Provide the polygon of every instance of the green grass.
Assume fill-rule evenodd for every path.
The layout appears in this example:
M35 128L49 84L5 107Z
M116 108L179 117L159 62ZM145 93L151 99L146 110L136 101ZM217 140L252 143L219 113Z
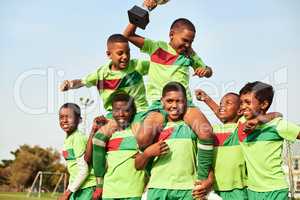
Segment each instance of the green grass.
M0 200L57 200L58 195L57 194L52 197L51 194L53 193L43 193L41 194L41 198L38 198L36 192L33 197L33 195L32 195L28 198L26 197L27 193L17 192L0 192Z

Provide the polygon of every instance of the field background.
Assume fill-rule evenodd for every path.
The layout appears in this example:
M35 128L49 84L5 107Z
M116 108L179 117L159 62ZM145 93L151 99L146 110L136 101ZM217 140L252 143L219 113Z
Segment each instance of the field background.
M37 198L39 197L33 195L29 198L26 197L27 193L17 192L0 192L0 200L57 200L59 194L55 194L52 198L52 193L43 193L41 196L41 198ZM37 195L36 193L35 195Z

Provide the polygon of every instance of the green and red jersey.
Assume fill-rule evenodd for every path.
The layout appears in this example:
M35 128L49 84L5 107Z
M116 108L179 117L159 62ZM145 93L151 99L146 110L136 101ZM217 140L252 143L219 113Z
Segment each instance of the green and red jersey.
M213 130L215 138L214 147L214 160L213 165L215 178L214 189L217 191L228 191L236 189L241 189L246 187L246 182L247 178L246 173L246 167L244 158L242 152L241 146L239 145L239 141L238 136L236 131L237 125L236 123L232 123L228 124L219 124L213 126Z
M189 68L190 66L195 69L199 67L205 67L205 65L201 59L197 54L193 52L191 56L188 57L182 54L178 54L167 42L159 41L153 41L149 39L145 39L144 44L141 50L142 52L147 53L150 57L150 66L148 75L149 77L147 87L147 99L150 105L156 100L160 100L162 93L163 88L168 82L172 81L176 81L181 83L185 88L189 88ZM187 91L188 100L192 100L190 90Z
M283 143L284 139L291 141L295 141L300 131L300 127L281 118L277 118L256 128L252 133L246 133L243 131L244 127L245 118L239 119L237 132L244 157L246 161L248 175L248 179L247 184L249 189L256 192L269 192L288 188L288 187L282 167L282 153Z
M62 153L64 158L65 158L67 165L67 169L70 175L69 178L69 182L71 183L75 180L78 175L79 171L76 160L84 155L86 148L87 141L87 137L83 134L80 131L76 130L64 140L64 148ZM95 178L93 169L90 169L88 177L86 179L80 187L79 189L83 189L89 187L96 186L96 178Z
M145 92L145 88L143 79L143 75L148 74L149 65L149 61L143 61L135 59L132 59L126 68L122 70L111 70L111 62L108 63L100 67L94 72L88 75L82 79L83 84L88 87L96 86L102 99L104 107L107 111L112 111L112 95L116 92L126 92L135 99L135 103L137 107L138 112L147 110L148 104L146 100Z
M103 194L103 198L120 198L141 197L144 190L145 184L145 174L143 170L136 170L135 165L135 156L138 152L138 146L135 138L130 128L123 131L119 131L115 132L106 144L107 156L106 154L107 164L107 170L104 176Z
M169 153L155 158L152 165L150 181L149 180L148 188L170 189L175 190L188 190L194 188L194 183L197 177L197 137L195 133L191 130L189 126L184 123L184 121L177 122L168 122L163 131L158 135L157 140L164 140L169 147Z

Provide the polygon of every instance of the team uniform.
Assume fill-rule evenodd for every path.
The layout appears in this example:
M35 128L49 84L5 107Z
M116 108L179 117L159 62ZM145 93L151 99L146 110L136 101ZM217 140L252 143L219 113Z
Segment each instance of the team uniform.
M101 139L100 133L96 133L96 135L93 140L94 146L97 145L98 147L105 144L106 152L106 158L107 168L104 176L103 189L103 193L102 197L104 200L117 199L129 199L136 200L141 199L145 186L145 174L143 170L135 170L135 156L138 152L138 148L136 140L130 128L127 129L120 131L115 132L109 139ZM97 163L93 165L98 167ZM96 147L94 151L98 151Z
M86 148L87 141L87 137L77 130L76 130L64 140L64 145L63 156L67 163L67 169L70 175L69 178L69 184L68 188L72 191L70 198L70 200L85 200L92 199L92 195L96 184L96 180L93 169L89 169L89 173L87 177L83 177L83 181L78 181L78 176L80 176L80 173L78 165L79 160L83 158Z
M182 54L178 54L167 42L159 41L154 41L149 39L145 39L143 47L141 49L142 52L147 53L150 57L150 65L148 74L147 95L147 99L150 105L150 110L157 110L162 111L162 107L160 101L161 96L163 87L170 81L176 81L182 84L186 88L189 88L189 68L190 66L195 69L199 67L204 67L206 66L198 55L194 53L189 57ZM187 94L189 106L193 106L192 101L191 92L187 89Z
M108 63L100 67L94 72L88 75L82 79L82 83L87 87L96 86L103 101L104 108L111 113L112 107L112 95L117 92L125 92L134 98L137 109L139 113L147 110L148 106L145 94L145 88L143 80L143 75L148 74L149 66L149 62L133 59L129 61L128 66L124 69L115 71L111 70L111 62Z
M214 186L214 190L225 200L244 200L248 199L246 187L247 176L246 173L246 166L241 147L239 143L238 135L236 131L237 125L236 123L230 123L226 124L219 124L213 126L213 130L215 138L214 147L214 155L213 166L215 178Z
M247 183L249 200L269 200L274 199L283 200L288 199L288 187L282 167L282 159L281 155L283 146L284 139L291 141L295 141L300 131L300 127L281 118L277 118L256 128L252 133L247 133L243 132L243 123L246 119L242 118L239 122L238 127L238 135L240 143L246 162L248 174L248 179Z
M152 164L151 175L148 185L149 191L148 189L147 198L148 200L157 199L155 200L164 199L193 199L191 191L194 186L194 183L197 177L197 137L194 133L182 120L178 122L168 122L166 126L162 132L157 136L157 140L164 140L168 145L170 150L168 154L159 156L154 159Z

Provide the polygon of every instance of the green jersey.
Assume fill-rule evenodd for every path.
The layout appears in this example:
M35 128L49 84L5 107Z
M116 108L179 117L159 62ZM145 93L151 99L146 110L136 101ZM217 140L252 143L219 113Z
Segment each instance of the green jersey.
M205 65L199 56L195 52L189 57L182 54L178 54L168 43L161 41L153 41L149 39L145 39L144 44L141 51L146 53L150 55L150 66L148 76L149 77L147 87L147 99L151 105L155 100L160 100L162 93L163 88L168 82L172 81L176 81L181 83L185 88L189 89L189 68L190 66L195 69L199 67L205 67ZM191 94L190 90L187 90L187 95L189 100L191 100Z
M65 159L67 163L67 168L70 175L69 180L70 184L71 183L75 180L78 175L79 171L76 161L76 159L81 157L84 155L86 148L87 141L87 137L77 130L70 135L65 139L64 144L63 156ZM86 179L80 187L79 189L83 189L89 187L96 186L96 178L95 178L93 169L91 169L90 168L88 177Z
M239 122L237 131L240 143L246 162L248 174L248 179L247 184L249 189L253 191L260 192L267 192L271 191L284 189L288 188L284 173L282 167L282 157L281 157L284 139L291 141L295 141L300 131L300 127L281 118L277 118L256 128L252 133L247 133L243 132L243 130L245 118L242 118Z
M115 132L109 140L106 145L107 153L107 164L108 168L104 176L103 195L103 198L120 198L141 197L144 190L145 184L145 174L143 170L136 170L135 165L135 159L134 155L138 153L138 148L136 140L130 128L123 131L119 131Z
M214 147L214 160L213 164L215 179L214 189L217 191L227 191L237 189L241 189L246 187L246 167L245 162L239 142L237 132L235 131L237 127L237 123L232 123L228 124L219 124L213 126L213 130L215 138Z
M124 69L115 71L111 69L111 62L107 63L107 64L100 67L94 72L88 75L82 79L83 84L88 87L97 86L100 95L103 101L104 108L108 111L112 111L112 94L116 92L126 92L135 99L135 103L137 107L138 112L142 111L146 111L148 106L146 99L145 92L145 88L143 80L143 75L146 75L148 73L149 65L149 61L142 61L135 59L130 60L128 66Z
M191 129L182 121L177 122L168 122L166 126L162 132L158 135L158 140L164 140L169 147L169 153L155 158L152 165L150 181L149 180L148 188L170 189L177 190L188 190L194 188L194 183L197 177L197 169L196 165L197 161L197 137Z

